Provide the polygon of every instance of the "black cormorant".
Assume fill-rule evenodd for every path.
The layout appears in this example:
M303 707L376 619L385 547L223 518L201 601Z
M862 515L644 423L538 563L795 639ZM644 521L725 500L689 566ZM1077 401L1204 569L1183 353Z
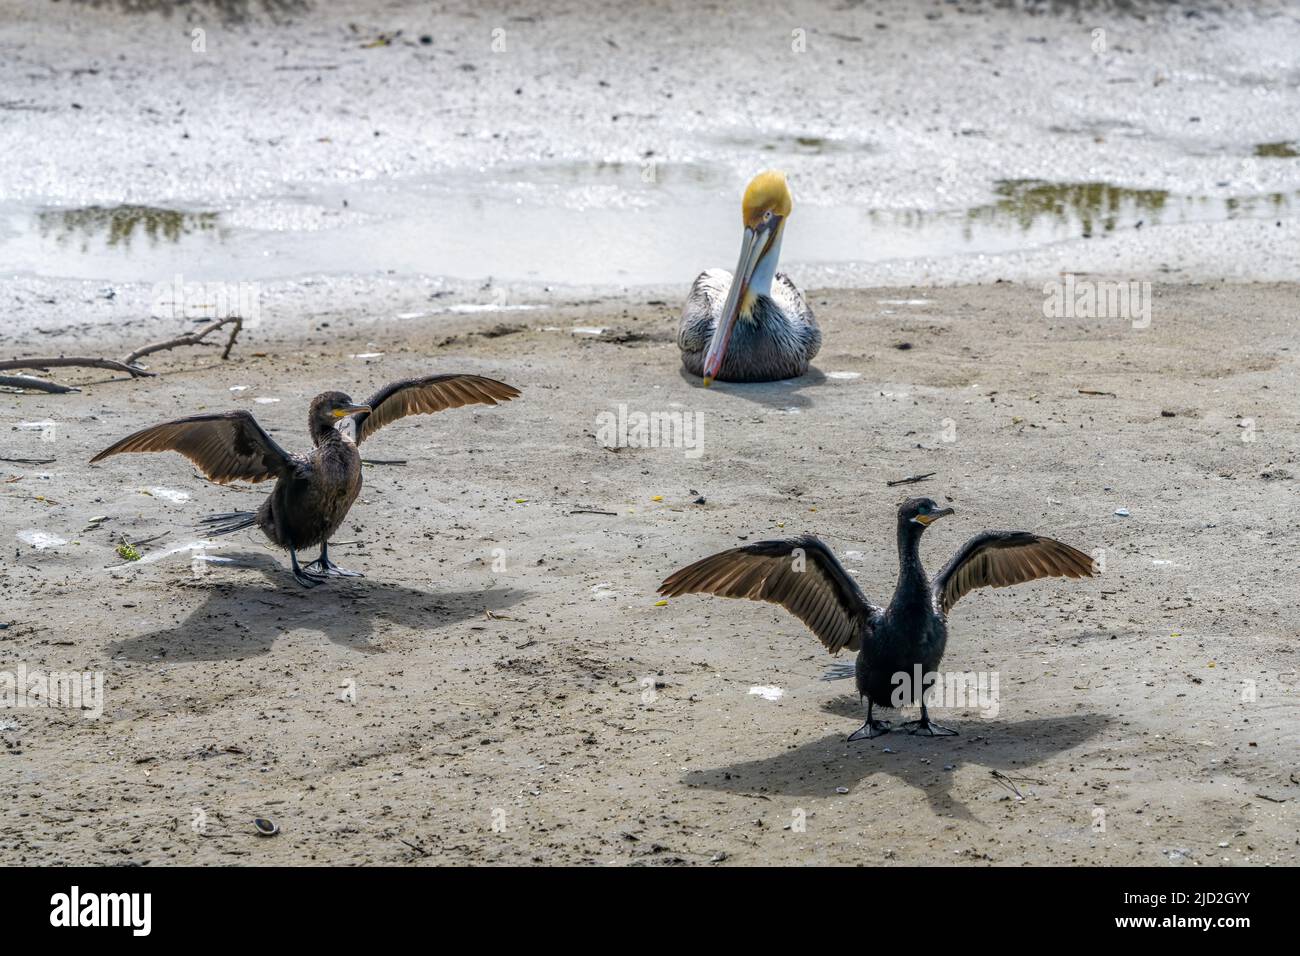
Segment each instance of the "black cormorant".
M254 482L276 479L276 486L257 511L228 512L204 519L206 533L221 535L257 525L273 543L289 551L294 577L305 587L314 587L330 576L362 576L334 565L328 558L328 541L343 520L362 488L362 467L357 445L383 426L408 415L430 413L472 404L495 405L519 396L517 388L492 379L470 374L446 374L397 382L386 386L365 402L357 405L345 394L334 390L315 397L309 409L309 430L315 447L306 455L290 454L272 439L249 412L243 410L193 416L149 427L130 435L93 457L92 463L121 452L177 451L189 458L210 480L223 484L238 480ZM320 544L320 556L305 567L299 565L297 550Z
M833 654L845 648L859 651L855 666L857 689L868 702L866 722L849 740L875 737L892 729L890 723L872 718L872 707L898 707L897 690L905 689L904 703L921 702L921 718L901 726L933 736L957 733L930 721L923 694L932 684L947 643L947 613L964 594L982 586L1003 587L1051 576L1084 577L1093 575L1093 559L1060 541L1023 531L988 531L972 537L931 581L923 570L919 553L920 536L933 521L954 512L927 498L910 498L898 510L897 539L900 569L894 596L886 608L871 604L828 547L815 536L761 542L712 555L670 575L659 589L667 598L695 592L765 601L781 605L801 619Z

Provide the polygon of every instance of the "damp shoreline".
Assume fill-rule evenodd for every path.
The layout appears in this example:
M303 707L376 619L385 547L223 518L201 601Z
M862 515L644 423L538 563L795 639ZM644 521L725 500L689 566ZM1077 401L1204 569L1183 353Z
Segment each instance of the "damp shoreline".
M520 292L539 285L599 290L668 287L709 263L721 264L734 240L734 203L716 198L710 190L624 179L599 203L585 202L582 179L538 197L530 180L492 175L467 176L454 187L392 182L293 199L262 200L220 209L125 205L69 208L0 206L8 237L0 242L9 275L129 284L188 274L192 281L268 283L305 277L377 274L503 284ZM826 285L869 285L873 270L893 268L893 280L921 279L932 263L950 263L952 281L979 282L1003 278L1004 263L1057 250L1087 258L1087 245L1119 241L1137 252L1130 271L1155 272L1140 256L1180 242L1179 226L1229 235L1227 228L1284 242L1300 232L1300 190L1211 196L1120 186L1112 183L996 180L987 201L967 208L888 209L800 204L790 221L784 271L817 276ZM1238 278L1300 279L1300 259L1269 272L1256 260ZM1234 268L1230 257L1219 259L1220 271Z
M796 198L782 266L805 289L1043 281L1067 271L1175 281L1275 281L1300 279L1300 88L1293 81L1300 17L1232 5L1192 18L1165 4L1136 5L1133 12L890 4L838 11L796 2L790 27L719 10L706 23L684 2L597 20L585 2L556 12L487 4L475 12L434 14L419 4L182 5L165 14L129 12L126 4L24 4L0 28L1 115L8 159L0 173L0 299L26 328L60 332L94 318L99 295L140 316L156 286L177 281L258 283L266 302L317 288L324 312L353 293L405 283L414 312L425 288L444 305L483 309L633 293L679 299L702 268L732 266L739 237L738 195L756 169L785 168ZM699 53L718 50L715 30L729 36L716 70ZM804 48L791 49L790 29L804 30Z

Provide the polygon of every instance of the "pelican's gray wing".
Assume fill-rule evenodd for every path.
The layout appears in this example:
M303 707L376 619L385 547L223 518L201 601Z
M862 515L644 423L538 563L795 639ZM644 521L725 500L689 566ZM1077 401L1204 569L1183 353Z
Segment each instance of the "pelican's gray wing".
M772 298L793 321L810 326L814 329L818 328L813 312L802 293L786 273L776 272L772 286ZM820 335L818 335L818 347L820 344Z
M707 349L715 327L721 316L733 278L732 273L724 269L710 269L701 273L694 282L684 304L678 331L678 344L683 353L699 353L700 360Z
M789 320L793 334L804 354L806 363L810 362L818 354L821 344L821 333L811 308L798 288L785 273L776 272L771 290L772 300L785 314Z
M707 593L730 598L744 598L779 604L803 621L832 654L845 648L858 651L863 631L880 610L871 605L828 547L814 536L805 537L761 542L712 555L673 573L660 585L659 592L668 598L690 593Z
M1075 548L1054 539L1022 531L990 531L975 536L963 546L933 580L933 593L936 606L945 614L966 593L980 587L1005 587L1051 576L1078 578L1093 576L1094 559Z

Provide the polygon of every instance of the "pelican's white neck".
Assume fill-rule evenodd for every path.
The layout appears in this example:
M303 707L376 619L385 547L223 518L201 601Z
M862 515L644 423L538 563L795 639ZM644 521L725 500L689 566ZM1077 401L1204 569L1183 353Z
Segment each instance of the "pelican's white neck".
M755 267L750 280L744 311L748 315L754 298L758 296L770 297L772 285L779 260L784 227L784 222L778 228L777 233L765 255L761 257Z

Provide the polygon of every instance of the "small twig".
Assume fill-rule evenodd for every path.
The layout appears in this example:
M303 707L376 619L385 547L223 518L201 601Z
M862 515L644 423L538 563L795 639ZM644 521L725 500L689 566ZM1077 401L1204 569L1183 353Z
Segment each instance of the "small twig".
M36 390L56 394L79 392L78 388L61 385L30 376L0 376L0 386L5 386Z
M1017 799L1021 800L1025 799L1023 795L1010 777L1003 773L997 770L990 770L992 776L1005 787L1009 788L1013 792Z
M885 483L889 487L920 482L924 481L932 477L938 473L924 473L926 474L913 475L895 480L890 480Z
M242 327L242 316L229 316L214 321L201 329L167 340L148 345L136 350L128 355L125 360L129 364L133 364L143 357L157 352L182 346L199 344L210 333L228 324L234 325L221 356L223 360L228 359L229 354Z
M1113 397L1118 397L1114 392L1094 390L1090 389L1078 389L1078 393L1082 395Z
M35 465L38 464L48 464L53 463L57 460L53 458L41 459L17 458L0 457L0 462L27 464Z
M590 509L577 509L569 512L569 514L589 514L611 516L618 516L617 513L600 510Z
M130 538L123 532L117 531L116 535L120 543L137 549L147 544L160 539L166 536L169 532L164 532L155 536L137 541Z
M407 464L407 460L403 459L386 460L378 459L368 459L362 458L362 464L385 466L402 466Z
M418 845L401 838L398 838L400 842L424 856L426 857L430 856L430 852Z
M5 497L29 500L38 501L45 504L56 505L61 505L61 502L43 495L18 495L2 494L0 497Z

